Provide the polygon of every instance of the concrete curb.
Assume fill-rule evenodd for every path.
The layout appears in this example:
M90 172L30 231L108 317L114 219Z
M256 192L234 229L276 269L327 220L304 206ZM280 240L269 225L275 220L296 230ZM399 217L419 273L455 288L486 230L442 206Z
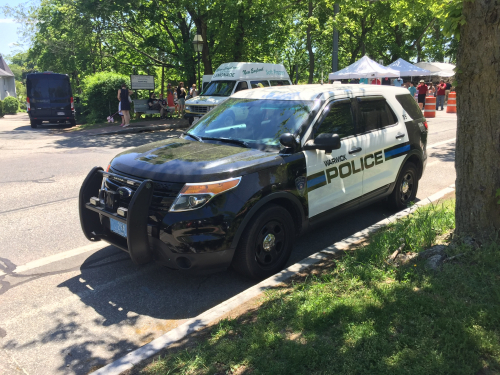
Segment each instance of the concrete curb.
M306 269L326 259L331 255L340 253L348 246L363 240L368 235L378 230L384 226L412 213L418 208L434 202L455 190L454 184L419 202L415 205L385 219L365 229L310 256L246 290L199 315L187 321L183 324L136 350L90 374L91 375L117 375L129 369L146 359L156 354L168 346L184 338L191 333L201 330L224 315L268 289L278 285Z

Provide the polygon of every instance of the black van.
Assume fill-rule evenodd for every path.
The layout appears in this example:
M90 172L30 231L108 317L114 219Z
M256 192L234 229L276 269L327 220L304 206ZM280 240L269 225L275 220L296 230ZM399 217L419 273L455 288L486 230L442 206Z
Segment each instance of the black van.
M67 75L48 72L28 74L26 78L27 98L27 109L30 119L31 127L35 128L44 121L50 122L63 123L69 122L72 126L76 125L74 104L70 82Z

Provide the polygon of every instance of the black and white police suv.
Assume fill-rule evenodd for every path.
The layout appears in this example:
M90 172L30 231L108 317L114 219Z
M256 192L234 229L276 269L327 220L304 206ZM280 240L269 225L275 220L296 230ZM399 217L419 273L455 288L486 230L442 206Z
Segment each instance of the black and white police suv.
M224 269L231 265L242 274L257 279L268 277L283 268L291 253L295 236L317 223L384 198L396 209L402 209L415 199L419 182L426 164L427 123L415 101L405 88L366 85L309 85L274 87L238 92L204 116L182 136L140 146L117 155L106 170L96 166L87 176L80 191L79 204L81 226L87 238L92 241L103 240L129 253L132 260L139 264L154 260L170 268L183 270Z

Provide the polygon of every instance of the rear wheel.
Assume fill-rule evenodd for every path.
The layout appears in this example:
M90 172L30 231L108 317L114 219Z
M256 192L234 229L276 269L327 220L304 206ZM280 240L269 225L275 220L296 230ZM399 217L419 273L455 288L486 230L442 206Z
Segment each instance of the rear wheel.
M404 166L400 173L396 182L396 185L393 191L389 197L389 202L392 207L396 210L401 210L407 208L409 204L415 200L418 188L417 167L413 163L409 162L404 165Z
M30 120L30 124L32 128L37 128L38 124L39 125L38 121L32 120Z
M260 210L250 222L245 230L236 250L233 261L233 267L237 272L242 274L247 277L258 280L266 278L280 271L289 259L292 250L295 233L293 220L287 210L282 207L272 204Z
M70 125L73 127L74 126L76 126L76 120L75 119L71 119L70 121Z

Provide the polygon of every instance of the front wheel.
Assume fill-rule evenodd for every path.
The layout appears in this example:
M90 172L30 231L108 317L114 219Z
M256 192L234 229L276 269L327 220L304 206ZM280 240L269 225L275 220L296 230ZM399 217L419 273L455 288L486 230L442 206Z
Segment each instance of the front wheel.
M261 209L252 219L245 230L236 250L233 261L233 268L239 273L247 277L258 280L264 279L280 271L289 259L292 250L295 233L293 219L287 210L282 207L272 204L266 207Z
M404 166L399 175L395 186L393 191L389 197L389 202L392 207L396 210L401 210L407 208L409 204L415 200L418 188L417 168L413 163L409 162L404 165Z

